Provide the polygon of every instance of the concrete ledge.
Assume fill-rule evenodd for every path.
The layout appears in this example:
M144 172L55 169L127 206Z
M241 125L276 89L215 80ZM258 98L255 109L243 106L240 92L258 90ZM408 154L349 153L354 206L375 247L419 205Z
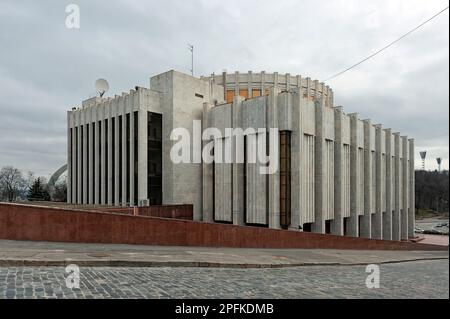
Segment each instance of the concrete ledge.
M193 262L157 262L151 261L147 262L137 261L111 260L95 260L91 261L81 260L61 260L57 261L33 260L0 260L0 267L64 267L71 264L75 264L81 267L192 267L215 268L238 268L242 269L261 268L284 268L291 267L314 266L347 266L366 265L369 263L347 263L327 262L313 263L315 262L303 263L277 264L256 264L234 263ZM409 262L431 260L436 260L449 259L444 257L438 257L434 258L422 258L403 260L383 261L376 264L387 264Z

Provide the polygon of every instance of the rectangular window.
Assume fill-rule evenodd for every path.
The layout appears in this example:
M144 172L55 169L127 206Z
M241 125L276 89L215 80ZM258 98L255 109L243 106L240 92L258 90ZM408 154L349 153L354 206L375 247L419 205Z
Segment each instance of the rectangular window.
M257 97L261 96L261 90L257 89L253 89L252 94L253 97Z
M227 97L226 99L227 103L232 103L234 98L235 93L234 90L228 90L227 93Z
M148 112L148 120L147 127L148 125L147 166L148 173L147 186L147 196L150 201L150 205L162 205L162 115L156 113Z
M248 89L243 89L239 90L239 95L245 98L248 98Z
M279 133L280 137L280 224L283 229L287 229L290 225L291 221L291 131L282 131Z

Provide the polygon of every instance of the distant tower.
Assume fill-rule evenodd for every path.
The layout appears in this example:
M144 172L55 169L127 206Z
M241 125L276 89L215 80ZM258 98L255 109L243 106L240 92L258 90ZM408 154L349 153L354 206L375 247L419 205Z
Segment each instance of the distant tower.
M428 152L424 151L421 151L420 154L420 156L422 160L422 169L425 170L425 165L426 153Z
M439 157L440 158L436 158L436 159L438 166L438 171L440 172L441 171L441 167L442 159Z

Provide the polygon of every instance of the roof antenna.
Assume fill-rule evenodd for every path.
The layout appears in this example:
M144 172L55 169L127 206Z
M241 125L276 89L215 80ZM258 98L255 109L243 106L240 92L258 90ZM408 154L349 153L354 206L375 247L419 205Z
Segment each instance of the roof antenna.
M188 44L188 48L191 52L191 75L194 76L194 46L190 44Z
M103 97L104 93L108 91L109 89L109 85L107 81L108 80L102 79L97 79L95 83L95 87L100 97Z

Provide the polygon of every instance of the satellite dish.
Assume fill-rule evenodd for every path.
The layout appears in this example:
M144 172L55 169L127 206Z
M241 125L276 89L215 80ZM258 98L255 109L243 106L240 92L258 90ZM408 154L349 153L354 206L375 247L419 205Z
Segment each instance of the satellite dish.
M95 83L95 87L101 98L104 94L104 93L108 91L109 89L109 85L107 81L108 80L102 79L98 79Z

